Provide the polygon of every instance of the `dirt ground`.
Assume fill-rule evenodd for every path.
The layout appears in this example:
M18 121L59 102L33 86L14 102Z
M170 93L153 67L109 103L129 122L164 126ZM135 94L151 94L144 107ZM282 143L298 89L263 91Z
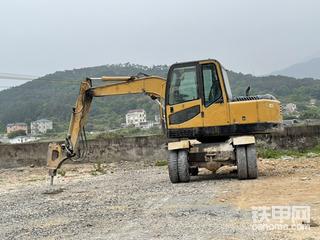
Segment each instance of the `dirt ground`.
M65 176L55 179L55 186L50 189L46 168L24 168L5 170L0 170L0 239L190 239L320 239L320 157L283 160L259 160L260 179L241 181L237 180L235 175L222 171L218 174L210 174L206 171L201 171L199 176L193 177L190 183L172 185L168 179L166 166L159 167L138 163L107 164L103 166L103 174L95 170L92 164L64 165ZM311 206L311 228L306 230L258 230L253 227L252 207L257 206Z

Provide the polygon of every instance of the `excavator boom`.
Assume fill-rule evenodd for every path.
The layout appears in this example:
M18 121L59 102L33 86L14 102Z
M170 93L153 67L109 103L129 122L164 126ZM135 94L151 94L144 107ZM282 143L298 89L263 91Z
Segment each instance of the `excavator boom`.
M165 94L166 80L157 76L145 76L119 76L115 77L111 76L106 76L99 78L88 78L81 83L80 88L75 107L73 108L68 133L64 144L52 143L49 144L47 159L47 166L49 170L49 174L51 177L51 184L53 184L53 178L56 174L57 170L63 162L76 156L79 149L78 145L80 136L85 137L84 127L89 113L91 104L93 97L99 97L116 95L144 93L151 97L154 100L158 100L159 104L163 101ZM100 80L108 82L108 84L96 87L92 87L92 80ZM162 111L163 107L159 110Z

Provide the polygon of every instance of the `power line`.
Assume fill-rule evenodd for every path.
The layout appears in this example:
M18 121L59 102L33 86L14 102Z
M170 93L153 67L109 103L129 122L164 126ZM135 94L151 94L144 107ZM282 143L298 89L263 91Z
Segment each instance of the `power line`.
M0 79L6 79L10 80L8 79L17 80L32 80L38 78L38 76L29 75L25 74L21 74L7 73L0 73Z

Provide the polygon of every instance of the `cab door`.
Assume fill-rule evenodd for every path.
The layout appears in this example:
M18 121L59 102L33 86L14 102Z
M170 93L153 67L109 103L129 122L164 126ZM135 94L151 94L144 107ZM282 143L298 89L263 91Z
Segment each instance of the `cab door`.
M176 64L171 67L168 75L166 102L166 109L167 123L168 129L174 129L197 128L203 126L202 111L202 100L200 96L200 65L197 63L186 63L182 64Z
M219 64L214 62L209 62L201 64L201 83L202 87L201 92L203 104L203 114L202 112L203 120L203 127L213 127L227 125L229 124L229 113L228 109L227 98L224 87L222 74L219 69L221 69Z

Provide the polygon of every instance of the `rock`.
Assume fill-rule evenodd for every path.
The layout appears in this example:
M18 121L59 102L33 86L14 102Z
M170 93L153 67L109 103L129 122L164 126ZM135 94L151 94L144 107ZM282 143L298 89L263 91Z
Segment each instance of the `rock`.
M42 194L49 194L47 195L52 194L56 194L60 193L64 191L64 188L52 186L49 187L42 192Z
M30 168L34 168L35 167L33 163L32 165L31 163Z
M310 180L312 179L308 177L302 177L304 178L299 179L303 181Z
M282 155L281 160L293 160L294 158L290 156L283 156Z

